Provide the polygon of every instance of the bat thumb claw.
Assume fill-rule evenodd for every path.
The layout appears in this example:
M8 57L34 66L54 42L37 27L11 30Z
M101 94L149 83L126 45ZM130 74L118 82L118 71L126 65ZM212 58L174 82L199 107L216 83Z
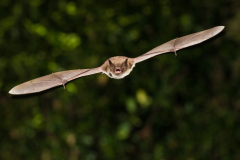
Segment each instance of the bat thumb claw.
M177 57L177 54L175 50L175 57Z
M66 91L66 89L65 84L63 82L63 86Z

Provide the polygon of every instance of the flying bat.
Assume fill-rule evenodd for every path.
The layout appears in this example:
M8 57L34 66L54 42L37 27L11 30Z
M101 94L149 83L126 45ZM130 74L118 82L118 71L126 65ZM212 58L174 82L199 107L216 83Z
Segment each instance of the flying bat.
M123 56L118 56L112 57L106 60L100 67L88 69L82 69L63 71L54 73L38 78L31 80L16 86L9 91L10 94L16 95L34 93L46 90L53 87L61 85L65 88L65 84L72 80L82 77L102 72L111 78L119 79L123 78L129 74L132 70L135 64L148 59L157 55L169 52L174 52L177 57L176 51L193 45L198 44L208 39L213 37L219 33L224 29L224 26L218 26L213 28L199 32L195 33L179 38L174 39L157 47L142 55L138 57L134 58L130 58Z

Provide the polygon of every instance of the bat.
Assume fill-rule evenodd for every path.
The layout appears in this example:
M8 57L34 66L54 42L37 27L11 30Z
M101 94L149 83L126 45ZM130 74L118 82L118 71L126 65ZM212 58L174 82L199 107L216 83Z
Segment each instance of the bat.
M224 29L224 26L218 26L213 28L199 32L195 33L179 38L174 39L157 47L142 55L135 58L130 58L123 56L118 56L112 57L106 60L100 67L88 69L82 69L63 71L54 73L38 78L31 80L16 86L9 91L10 94L17 95L25 94L34 93L46 90L53 87L61 85L65 88L65 84L72 80L82 77L102 72L111 78L118 79L124 78L125 76L129 75L136 63L146 60L150 58L164 53L174 52L176 57L177 55L176 51L194 45L198 44L208 39L213 37L219 33Z

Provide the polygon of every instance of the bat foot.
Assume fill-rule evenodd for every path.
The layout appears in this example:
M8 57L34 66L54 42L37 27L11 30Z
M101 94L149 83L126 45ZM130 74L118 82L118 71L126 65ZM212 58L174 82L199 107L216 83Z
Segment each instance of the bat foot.
M177 57L177 54L175 49L174 53L175 51L175 57Z

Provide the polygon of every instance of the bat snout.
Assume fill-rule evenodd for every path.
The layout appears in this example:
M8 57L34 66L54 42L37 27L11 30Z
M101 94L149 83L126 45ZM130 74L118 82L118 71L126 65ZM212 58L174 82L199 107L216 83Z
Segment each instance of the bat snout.
M122 71L120 67L116 67L115 69L115 73L119 74L120 72L121 74L121 70Z

